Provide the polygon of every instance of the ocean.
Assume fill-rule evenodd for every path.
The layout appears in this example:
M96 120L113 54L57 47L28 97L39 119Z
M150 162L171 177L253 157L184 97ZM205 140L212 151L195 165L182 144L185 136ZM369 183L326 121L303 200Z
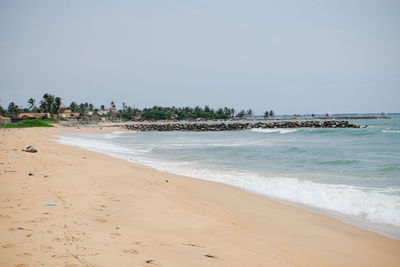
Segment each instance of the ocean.
M315 128L287 129L255 129L227 132L139 132L127 131L84 133L71 132L60 137L58 142L91 150L150 166L161 171L228 184L290 205L335 217L345 222L386 235L400 240L400 116L396 115L389 119L363 120L351 120L355 124L369 127L356 129L319 129Z

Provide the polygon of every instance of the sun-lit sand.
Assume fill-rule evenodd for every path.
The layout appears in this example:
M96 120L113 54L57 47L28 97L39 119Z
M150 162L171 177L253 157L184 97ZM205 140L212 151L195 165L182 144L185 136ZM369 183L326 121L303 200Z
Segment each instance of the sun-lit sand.
M33 128L23 129L0 130L0 266L41 266L191 266L400 266L400 242L341 222L332 218L291 207L229 186L160 172L150 168L105 155L55 143L51 139L67 130L63 128ZM21 150L32 144L38 149L38 153L28 153Z

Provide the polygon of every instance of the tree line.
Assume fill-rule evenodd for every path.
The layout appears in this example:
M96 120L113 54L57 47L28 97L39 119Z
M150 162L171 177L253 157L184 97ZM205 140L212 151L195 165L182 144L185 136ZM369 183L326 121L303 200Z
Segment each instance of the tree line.
M168 120L172 119L179 120L198 119L213 120L218 119L223 120L237 118L246 118L251 117L255 114L252 109L236 111L232 108L227 107L215 109L211 108L207 105L203 108L199 106L193 107L166 107L156 106L149 108L140 109L127 105L124 101L122 104L122 109L117 110L115 102L111 101L108 109L104 104L97 108L91 103L86 102L79 104L73 100L69 105L65 107L75 113L79 113L82 119L90 119L90 116L97 115L105 116L112 120L120 119L125 120L131 120L140 117L141 120ZM15 118L21 113L49 113L53 115L58 115L62 107L62 99L46 92L37 106L35 98L29 98L27 102L27 107L20 107L13 102L9 103L8 108L3 108L0 104L0 115ZM263 117L269 117L274 116L273 110L266 110Z

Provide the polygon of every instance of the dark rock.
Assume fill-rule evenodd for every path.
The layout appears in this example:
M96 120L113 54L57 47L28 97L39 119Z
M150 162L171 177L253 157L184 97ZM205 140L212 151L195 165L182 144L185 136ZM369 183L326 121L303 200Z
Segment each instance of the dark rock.
M141 131L232 131L249 129L254 128L360 128L358 125L351 124L347 121L331 121L314 120L310 121L285 121L266 123L256 122L258 123L187 123L169 123L165 124L155 123L138 123L126 125L124 127L130 130Z

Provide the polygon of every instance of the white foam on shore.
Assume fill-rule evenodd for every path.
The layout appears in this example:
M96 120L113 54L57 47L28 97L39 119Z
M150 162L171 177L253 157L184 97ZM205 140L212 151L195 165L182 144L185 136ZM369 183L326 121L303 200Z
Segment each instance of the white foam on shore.
M147 165L159 170L195 178L228 184L250 192L262 195L284 202L295 203L320 209L325 214L332 215L332 212L352 216L356 216L361 220L351 220L347 222L396 238L400 237L400 190L396 188L384 190L376 188L365 188L346 185L322 184L295 178L281 177L268 177L253 173L234 170L228 171L221 171L208 168L188 162L170 162L162 161L149 157L154 147L149 147L145 149L134 149L117 145L110 140L103 140L92 138L88 136L62 136L56 142L79 147ZM392 225L396 228L389 233L382 230L382 224ZM372 226L365 221L377 224Z
M250 130L258 133L273 133L286 134L295 132L299 130L300 129L290 129L278 128L270 129L258 128L254 128Z
M221 172L188 166L188 163L182 164L177 164L153 162L146 163L160 170L196 178L224 183L238 187L254 193L288 201L304 204L314 207L330 210L350 215L354 215L362 217L372 222L381 223L385 223L400 227L400 195L386 194L378 189L364 188L345 185L336 185L316 183L295 178L277 177L267 177L252 173L248 173L236 171L229 172ZM398 189L390 191L392 192L400 193Z

